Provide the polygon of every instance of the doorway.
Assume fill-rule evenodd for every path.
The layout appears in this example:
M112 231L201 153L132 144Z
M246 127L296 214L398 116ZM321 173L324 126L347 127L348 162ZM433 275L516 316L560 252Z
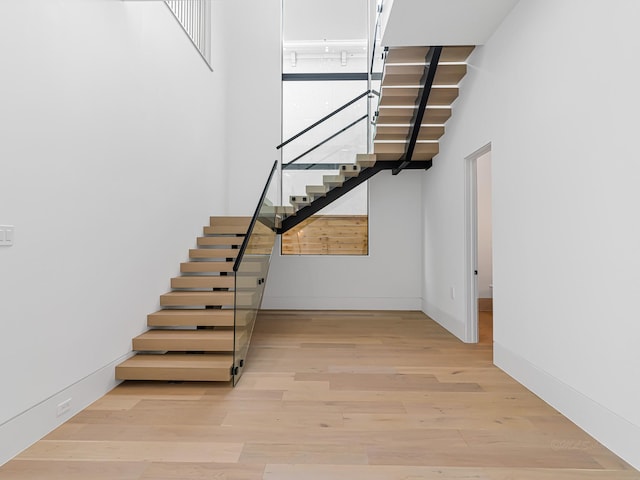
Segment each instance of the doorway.
M467 293L466 297L467 307L466 341L474 343L493 343L493 284L492 225L491 144L487 144L467 157L465 162L466 184L466 223L467 257L466 261Z

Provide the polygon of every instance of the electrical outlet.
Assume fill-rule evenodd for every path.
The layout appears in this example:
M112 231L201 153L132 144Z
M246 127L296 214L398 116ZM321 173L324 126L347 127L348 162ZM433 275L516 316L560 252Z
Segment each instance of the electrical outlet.
M58 404L56 412L58 418L59 417L65 414L70 411L71 407L71 398L68 399Z

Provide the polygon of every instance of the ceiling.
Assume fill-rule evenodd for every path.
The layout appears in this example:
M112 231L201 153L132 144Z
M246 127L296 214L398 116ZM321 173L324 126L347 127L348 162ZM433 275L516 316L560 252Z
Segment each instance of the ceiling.
M383 31L382 44L386 46L470 45L483 45L519 0L385 0L382 15L382 25Z

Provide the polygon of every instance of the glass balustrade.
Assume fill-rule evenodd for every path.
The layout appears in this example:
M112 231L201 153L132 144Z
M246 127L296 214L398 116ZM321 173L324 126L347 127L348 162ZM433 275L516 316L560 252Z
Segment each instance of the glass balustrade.
M277 198L277 182L273 181L277 168L277 161L272 169L249 228L234 267L235 282L234 287L235 302L234 313L234 351L233 382L235 386L242 375L247 359L248 351L258 311L261 304L276 236L277 220L276 208L274 204Z

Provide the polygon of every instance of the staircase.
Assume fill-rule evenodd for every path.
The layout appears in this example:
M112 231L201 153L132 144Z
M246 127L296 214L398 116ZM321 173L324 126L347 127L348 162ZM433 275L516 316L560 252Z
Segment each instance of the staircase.
M279 233L283 233L299 224L323 208L382 170L392 170L395 175L405 169L427 169L431 167L433 158L439 153L439 139L445 132L445 123L452 115L452 105L459 93L458 84L466 74L467 68L466 62L475 46L449 46L445 47L394 47L386 50L381 85L380 100L375 118L375 133L373 145L373 154L357 154L354 164L340 164L338 170L329 175L324 175L322 185L307 185L304 194L290 196L289 200L294 212L283 220Z
M322 184L307 185L304 194L289 196L290 206L273 206L264 199L277 165L273 167L254 217L212 217L196 242L197 248L189 250L189 261L180 265L181 276L171 279L171 291L160 296L160 310L147 316L149 330L133 339L133 349L137 354L116 367L116 378L120 380L220 381L236 383L244 367L251 334L262 296L275 233L284 233L381 171L390 169L395 174L405 169L428 169L439 150L439 140L445 131L445 124L452 114L452 104L458 96L458 84L466 73L466 61L474 46L449 47L400 47L387 50L382 78L380 100L375 120L376 131L371 154L357 154L354 164L340 164L336 171L322 177ZM249 253L240 266L234 264L237 256ZM320 121L283 144L279 148L320 123Z
M180 265L181 276L170 279L172 291L160 296L160 310L147 316L148 331L134 338L132 344L136 355L116 366L116 378L120 380L225 381L231 380L238 365L234 365L234 352L241 352L246 349L248 327L252 326L252 312L250 308L255 302L257 279L262 277L262 270L258 264L252 275L240 277L232 270L252 217L211 217L209 226L204 227L202 237L197 238L197 248L189 250L189 261Z

